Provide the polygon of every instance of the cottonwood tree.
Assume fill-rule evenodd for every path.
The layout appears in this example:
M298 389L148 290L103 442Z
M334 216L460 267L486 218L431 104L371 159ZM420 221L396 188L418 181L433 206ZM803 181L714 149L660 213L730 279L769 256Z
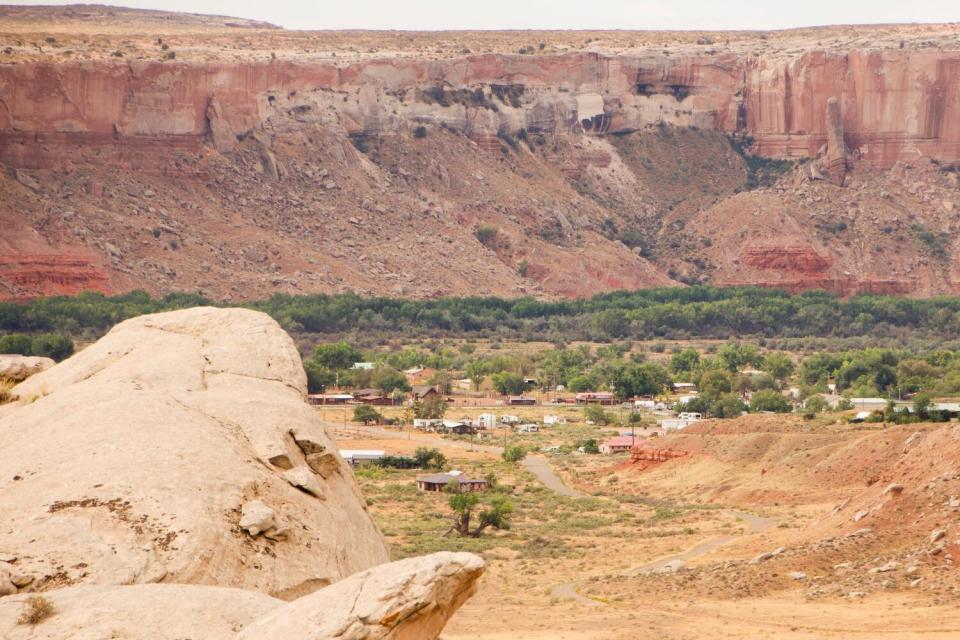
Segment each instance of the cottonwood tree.
M479 495L472 493L458 493L450 497L449 504L454 513L453 524L445 535L455 532L462 537L479 537L485 529L490 528L506 530L510 528L509 519L514 507L505 496L499 495L492 498L488 507L480 511L476 528L471 531L471 521L473 512L480 503ZM450 486L449 490L459 491L459 487ZM457 482L452 480L451 484Z
M356 422L362 422L365 426L370 422L379 423L383 416L370 405L359 405L354 408L353 419Z
M418 419L442 419L446 412L448 407L447 401L441 395L431 395L422 400L417 400L412 407L414 417Z

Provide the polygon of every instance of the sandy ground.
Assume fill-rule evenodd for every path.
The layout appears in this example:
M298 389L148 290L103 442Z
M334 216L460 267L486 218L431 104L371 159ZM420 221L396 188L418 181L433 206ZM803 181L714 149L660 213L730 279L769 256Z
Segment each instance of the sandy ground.
M448 640L671 639L871 639L960 638L960 613L953 599L937 600L918 591L894 590L850 598L809 598L802 583L745 596L721 583L705 595L691 590L680 582L671 588L671 577L648 575L673 560L683 559L684 570L742 562L763 551L796 544L834 505L821 494L809 499L779 504L764 500L749 510L727 505L676 506L678 515L649 516L649 508L619 501L620 516L583 528L551 526L551 501L546 497L543 510L523 514L510 532L492 533L480 551L490 566L477 593L453 619L442 636ZM495 446L480 447L431 435L397 433L352 427L338 429L341 447L381 448L405 454L426 443L440 448L455 466L502 469ZM623 459L594 456L568 460L549 455L534 465L546 464L554 477L577 478L576 493L588 498L563 498L585 507L585 515L608 513L622 489L605 485L613 474L629 482ZM422 512L425 520L436 516L444 501L433 497L393 506L378 499L371 508L392 540L402 540L405 525L395 524L402 510ZM531 556L516 544L527 537L542 537L553 531L565 544L558 553ZM536 475L517 467L516 492L529 498L532 488L543 484ZM659 471L653 478L664 477L663 496L679 495L676 476ZM648 509L646 517L628 521L622 514L632 508ZM665 580L660 591L645 588L644 581ZM703 460L689 468L705 472ZM769 569L774 582L781 569ZM720 473L710 481L723 481ZM610 524L623 519L625 526Z

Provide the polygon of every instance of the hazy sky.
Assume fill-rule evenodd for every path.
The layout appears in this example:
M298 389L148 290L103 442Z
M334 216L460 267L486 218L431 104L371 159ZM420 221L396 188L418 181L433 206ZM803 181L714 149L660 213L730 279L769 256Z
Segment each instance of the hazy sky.
M129 0L122 2L86 0L132 7L227 15L262 20L293 29L342 29L346 28L431 30L438 29L771 29L814 25L901 22L960 22L960 0L725 0L608 0L604 1L538 0L306 0ZM55 0L0 0L11 4L71 4Z

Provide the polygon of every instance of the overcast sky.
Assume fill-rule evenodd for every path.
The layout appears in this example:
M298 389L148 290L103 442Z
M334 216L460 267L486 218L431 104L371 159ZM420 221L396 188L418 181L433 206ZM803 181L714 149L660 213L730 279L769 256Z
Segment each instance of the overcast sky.
M725 0L609 0L603 1L535 0L129 0L122 2L87 0L131 7L227 15L267 21L291 29L345 29L349 28L422 30L459 29L771 29L818 25L908 22L960 22L960 0ZM11 4L71 4L55 0L0 0Z

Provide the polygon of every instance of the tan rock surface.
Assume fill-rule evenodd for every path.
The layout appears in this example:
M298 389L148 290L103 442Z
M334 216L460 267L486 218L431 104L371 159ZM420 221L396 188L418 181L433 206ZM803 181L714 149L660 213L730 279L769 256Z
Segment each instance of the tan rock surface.
M0 551L18 556L16 571L36 578L26 591L76 584L129 584L160 581L209 584L247 588L290 599L387 560L385 543L364 508L350 470L338 456L312 409L304 402L305 376L293 342L269 316L248 310L197 308L133 319L117 326L103 339L68 360L14 388L21 401L0 407ZM283 471L306 465L305 452L327 451L336 462L332 473L314 478L326 499L322 500L291 485ZM242 505L257 499L275 511L278 524L287 528L282 539L251 535L239 527Z
M0 354L0 381L7 381L20 382L33 375L54 366L55 362L51 359L46 357L27 356L12 354Z
M476 590L476 583L483 571L484 563L478 556L468 553L441 552L429 556L410 558L367 570L320 591L275 609L246 628L237 636L237 640L319 640L327 638L341 638L345 640L431 640L436 639L450 617Z
M11 640L57 640L69 638L123 638L129 640L181 640L188 637L209 640L318 640L322 638L420 640L435 640L451 615L475 590L477 580L483 572L483 561L473 554L445 552L381 565L289 603L256 592L208 586L155 584L124 586L87 586L62 589L46 594L56 613L34 628L16 623L26 605L26 594L0 599L0 637Z

